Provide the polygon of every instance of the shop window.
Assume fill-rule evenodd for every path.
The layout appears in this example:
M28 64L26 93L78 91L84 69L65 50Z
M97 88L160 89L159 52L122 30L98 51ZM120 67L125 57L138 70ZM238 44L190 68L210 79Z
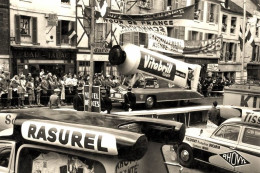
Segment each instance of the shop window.
M245 129L242 140L243 143L252 145L260 147L260 130L256 129L249 128L245 128Z
M69 4L70 2L70 0L61 0L61 3Z
M223 15L222 18L222 32L226 32L227 28L227 15Z
M231 24L230 29L230 33L233 33L234 34L236 29L236 25L237 19L236 17L231 17Z
M208 12L208 15L207 22L214 23L218 23L219 5L211 3L208 3L208 10L207 8Z
M20 31L21 35L30 35L30 17L26 16L21 16L20 19Z
M103 165L99 162L88 158L75 155L67 154L65 152L61 153L55 151L51 151L43 149L31 148L24 148L20 151L18 161L18 168L17 172L20 173L42 172L46 172L47 169L48 171L49 172L58 172L62 173L73 172L86 172L101 173L105 173L106 171Z

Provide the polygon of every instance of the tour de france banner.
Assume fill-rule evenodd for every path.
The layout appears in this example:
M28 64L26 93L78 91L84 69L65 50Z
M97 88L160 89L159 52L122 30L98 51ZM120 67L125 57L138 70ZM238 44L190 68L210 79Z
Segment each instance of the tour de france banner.
M100 93L100 87L98 86L93 86L92 89L92 112L100 112L101 110ZM85 85L84 88L84 106L85 104L84 109L86 111L88 111L89 95L89 85Z
M103 22L108 23L114 24L135 25L144 26L142 25L155 26L172 26L175 19L194 19L194 5L193 5L186 7L177 9L164 11L155 13L141 14L125 14L113 12L109 11L107 15L103 20Z
M177 39L157 34L149 34L148 39L148 49L154 50L167 53L182 54L186 54L204 52L214 52L218 51L222 49L222 36L220 36L215 39L203 40L199 40L193 41Z

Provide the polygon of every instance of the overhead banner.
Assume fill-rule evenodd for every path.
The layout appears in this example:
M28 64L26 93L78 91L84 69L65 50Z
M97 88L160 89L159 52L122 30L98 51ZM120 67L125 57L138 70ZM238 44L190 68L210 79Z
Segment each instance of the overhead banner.
M178 39L173 38L157 34L149 34L148 37L149 38L148 45L148 49L163 52L168 53L181 54L183 53L184 45L184 40Z
M157 34L149 34L148 39L149 37L148 44L148 49L154 50L166 53L182 54L186 54L204 52L214 52L218 51L222 49L222 35L215 39L205 40L188 41L179 39L177 39Z
M163 35L167 35L167 30L165 26L142 26L130 25L120 24L118 25L117 25L121 34L128 32L134 32L151 33L155 33Z
M146 25L153 26L172 26L174 22L174 20L179 19L190 19L190 20L194 19L194 5L190 6L178 9L160 12L156 13L142 14L124 14L120 13L110 12L108 14L103 20L103 22L108 23L114 24L135 25L142 26ZM97 21L100 22L102 21Z

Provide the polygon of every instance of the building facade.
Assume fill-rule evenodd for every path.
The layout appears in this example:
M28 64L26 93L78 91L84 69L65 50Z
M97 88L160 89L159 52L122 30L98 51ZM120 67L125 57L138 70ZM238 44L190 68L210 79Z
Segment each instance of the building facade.
M75 29L75 0L44 0L46 1L38 0L11 0L10 5L10 36L11 40L10 44L11 48L10 59L10 63L11 71L15 74L21 73L26 74L30 72L34 76L39 75L40 70L43 69L47 72L50 72L59 76L62 76L66 73L76 73L76 38L73 32Z
M0 71L9 71L10 67L9 59L10 61L9 51L10 43L10 39L9 20L9 0L0 0L0 31L1 29L0 36L0 40L1 44L0 51Z

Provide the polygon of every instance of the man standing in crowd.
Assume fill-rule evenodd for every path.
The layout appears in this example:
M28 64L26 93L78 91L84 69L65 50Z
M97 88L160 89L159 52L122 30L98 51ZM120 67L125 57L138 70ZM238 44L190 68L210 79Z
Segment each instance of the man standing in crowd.
M55 90L54 88L54 93L50 96L49 103L49 107L50 109L54 108L58 108L62 105L61 104L59 96L60 89L56 88Z
M136 97L132 92L132 88L130 87L128 87L128 91L127 92L124 96L124 100L125 104L124 107L125 105L125 111L132 111L133 108L136 102Z
M42 77L41 85L42 93L41 98L42 96L42 102L44 106L47 106L48 104L48 99L49 101L48 94L49 84L47 80L46 81L46 77L44 74Z
M215 125L219 126L221 122L220 114L220 110L218 109L217 108L218 102L216 101L214 101L211 109L209 110L207 116L208 114L208 120L215 124Z
M78 87L77 90L77 92L73 99L73 108L78 111L84 111L84 99L82 89L83 91L83 87Z

